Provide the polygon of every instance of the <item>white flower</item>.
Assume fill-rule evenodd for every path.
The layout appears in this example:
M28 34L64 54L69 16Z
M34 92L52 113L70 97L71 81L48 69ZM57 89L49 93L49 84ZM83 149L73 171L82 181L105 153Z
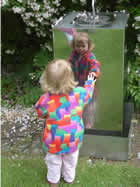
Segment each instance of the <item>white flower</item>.
M52 8L48 11L51 13L55 12L55 10L56 9Z
M55 4L59 3L59 0L55 0L54 2Z
M8 0L2 0L1 4L0 2L0 7L1 7L5 6L8 2Z
M128 74L130 73L130 69L129 65L127 70Z
M61 7L60 10L60 11L64 11L65 9L65 7Z
M32 27L34 27L36 25L32 22L28 22L28 25Z
M140 29L140 26L135 26L136 31L138 29Z
M40 33L38 32L35 34L39 37L40 37Z
M39 22L42 22L43 18L41 17L39 18L37 18L38 23Z
M47 46L47 49L51 52L52 52L52 48L49 46Z
M42 21L42 25L49 25L51 24L47 21L43 22Z
M41 36L45 37L46 35L47 34L41 31L40 34Z
M9 49L4 52L7 54L11 54L12 56L15 52L15 49L11 50Z
M32 80L36 78L35 77L34 73L29 73L29 75Z
M41 17L41 13L36 13L35 16L36 18Z
M57 20L57 18L55 18L51 20L52 22L52 23L56 24Z
M40 37L46 37L46 33L43 31L46 30L46 26L52 26L51 25L55 20L56 15L59 16L60 16L61 10L62 12L65 8L61 6L60 8L61 2L61 0L54 0L50 2L50 1L45 0L41 1L41 5L37 0L30 1L32 0L27 0L27 7L26 9L18 4L12 7L13 12L16 13L20 14L21 17L25 23L27 27L26 29L26 33L30 35L31 31L32 30L28 29L32 27L36 33L37 36ZM15 0L15 2L17 2L21 3L22 6L24 1L25 0ZM85 3L85 0L81 0L82 3ZM48 28L48 32L50 32L50 31L49 27ZM3 0L4 2L9 0ZM49 50L51 50L50 47ZM9 54L9 51L8 52Z
M21 3L22 3L22 0L16 0Z
M53 47L49 46L46 42L43 47L43 48L47 48L50 52L52 52L52 48Z
M84 5L86 4L86 0L80 0L81 4Z
M47 13L43 13L42 15L44 18L48 18L49 16L48 11Z
M34 15L30 12L26 12L28 13L25 13L25 17L28 19L32 16Z
M140 35L139 36L138 34L137 39L140 43Z
M44 4L44 6L45 10L49 10L50 8L51 7L47 5L49 4Z
M140 55L140 51L137 49L135 49L134 51L137 55L138 54L139 57Z
M40 5L34 2L35 3L31 3L31 8L35 11L39 11L40 7Z
M30 28L26 28L26 32L27 34L31 34L31 29Z
M21 8L17 7L13 7L12 9L14 13L20 13L24 10Z
M135 18L136 21L140 21L140 16L138 16L136 17Z
M59 0L56 0L52 2L54 5L59 6L60 5Z
M73 3L76 3L78 1L76 0L72 0Z

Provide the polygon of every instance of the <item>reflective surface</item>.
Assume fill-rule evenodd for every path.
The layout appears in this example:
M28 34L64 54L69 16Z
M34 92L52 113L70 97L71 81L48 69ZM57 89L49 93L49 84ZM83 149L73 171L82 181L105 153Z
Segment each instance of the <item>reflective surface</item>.
M123 127L123 105L124 73L124 54L125 32L125 27L128 16L123 15L121 20L119 15L110 25L99 28L99 27L95 25L91 25L85 26L86 25L73 26L72 22L73 18L76 14L72 13L64 18L61 22L56 25L53 30L54 38L54 58L61 58L68 59L69 55L71 54L72 50L68 44L67 39L64 32L59 30L61 28L70 28L75 27L77 31L82 32L88 32L89 36L91 40L95 45L95 49L93 51L97 59L97 60L101 62L101 73L100 77L97 82L97 95L96 112L94 128L98 130L106 130L121 131Z

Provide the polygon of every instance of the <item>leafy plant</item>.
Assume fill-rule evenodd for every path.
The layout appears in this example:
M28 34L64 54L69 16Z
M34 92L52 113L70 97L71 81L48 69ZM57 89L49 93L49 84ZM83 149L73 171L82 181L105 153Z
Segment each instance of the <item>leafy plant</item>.
M137 61L135 63L131 64L130 65L130 71L128 75L128 80L127 93L127 97L131 97L132 101L134 102L137 109L140 108L140 62L139 64L140 60L140 56L139 59L137 56Z
M10 75L2 77L1 83L2 89L2 104L3 104L7 103L4 101L8 101L8 105L11 106L15 105L16 104L21 104L26 106L30 106L34 104L38 99L42 93L41 89L39 84L34 85L31 81L25 81L20 78L22 77L19 77L15 74L11 75Z
M35 55L33 61L33 72L31 73L30 74L32 80L38 81L41 75L42 71L44 71L46 65L52 60L53 56L54 55L50 52L49 51L49 50L41 48Z
M1 81L2 93L1 91L2 98L2 102L4 98L4 100L10 100L10 103L9 104L13 105L15 101L16 103L17 99L19 92L18 94L17 80L16 80L14 75L9 75L11 76L6 76L2 77Z
M42 93L42 91L39 86L37 87L38 86L33 87L34 86L30 87L26 87L24 90L25 94L18 98L18 100L17 100L19 104L25 105L27 108L27 106L31 106L35 104L41 95Z

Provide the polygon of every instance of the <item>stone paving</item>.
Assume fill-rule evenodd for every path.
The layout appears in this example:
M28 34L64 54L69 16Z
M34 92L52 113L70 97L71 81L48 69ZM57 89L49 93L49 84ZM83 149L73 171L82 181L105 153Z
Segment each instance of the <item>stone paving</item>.
M24 108L21 106L17 106L12 108L2 107L1 110L1 154L4 156L9 156L13 158L31 158L35 156L42 157L45 153L42 148L42 143L43 121L45 120L39 119L38 120L34 107L28 108ZM140 151L140 115L139 113L132 121L131 128L129 134L129 158L133 163L133 161L138 162L140 167L140 159L138 159L138 154Z
M129 154L128 152L129 156L129 163L131 163L138 167L140 167L140 154L139 156L140 152L140 114L136 114L138 115L135 115L133 120L132 121L129 133Z
M1 109L1 151L2 155L8 156L12 156L12 158L20 157L23 158L27 158L35 156L43 156L44 152L42 148L42 142L41 137L42 139L43 124L44 120L40 119L38 119L35 111L34 107L28 108L22 108L21 106L17 106L9 109L5 107Z

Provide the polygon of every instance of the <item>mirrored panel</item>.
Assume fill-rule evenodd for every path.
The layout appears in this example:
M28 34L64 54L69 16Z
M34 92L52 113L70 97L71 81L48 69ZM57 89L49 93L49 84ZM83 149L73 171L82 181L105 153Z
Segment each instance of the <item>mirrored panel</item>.
M73 49L69 45L65 33L60 28L69 28L73 27L79 32L87 32L92 42L95 46L92 52L94 53L97 59L101 64L100 68L101 72L100 76L96 83L96 99L95 108L96 108L94 125L93 123L92 128L93 129L111 131L122 131L123 127L123 94L124 84L123 86L124 78L124 51L125 29L125 24L120 21L117 28L115 21L113 27L113 24L107 27L103 28L99 28L87 26L75 26L75 27L71 24L71 20L70 21L68 15L61 23L54 27L53 31L54 41L54 58L61 58L68 59ZM72 16L70 15L70 20Z

